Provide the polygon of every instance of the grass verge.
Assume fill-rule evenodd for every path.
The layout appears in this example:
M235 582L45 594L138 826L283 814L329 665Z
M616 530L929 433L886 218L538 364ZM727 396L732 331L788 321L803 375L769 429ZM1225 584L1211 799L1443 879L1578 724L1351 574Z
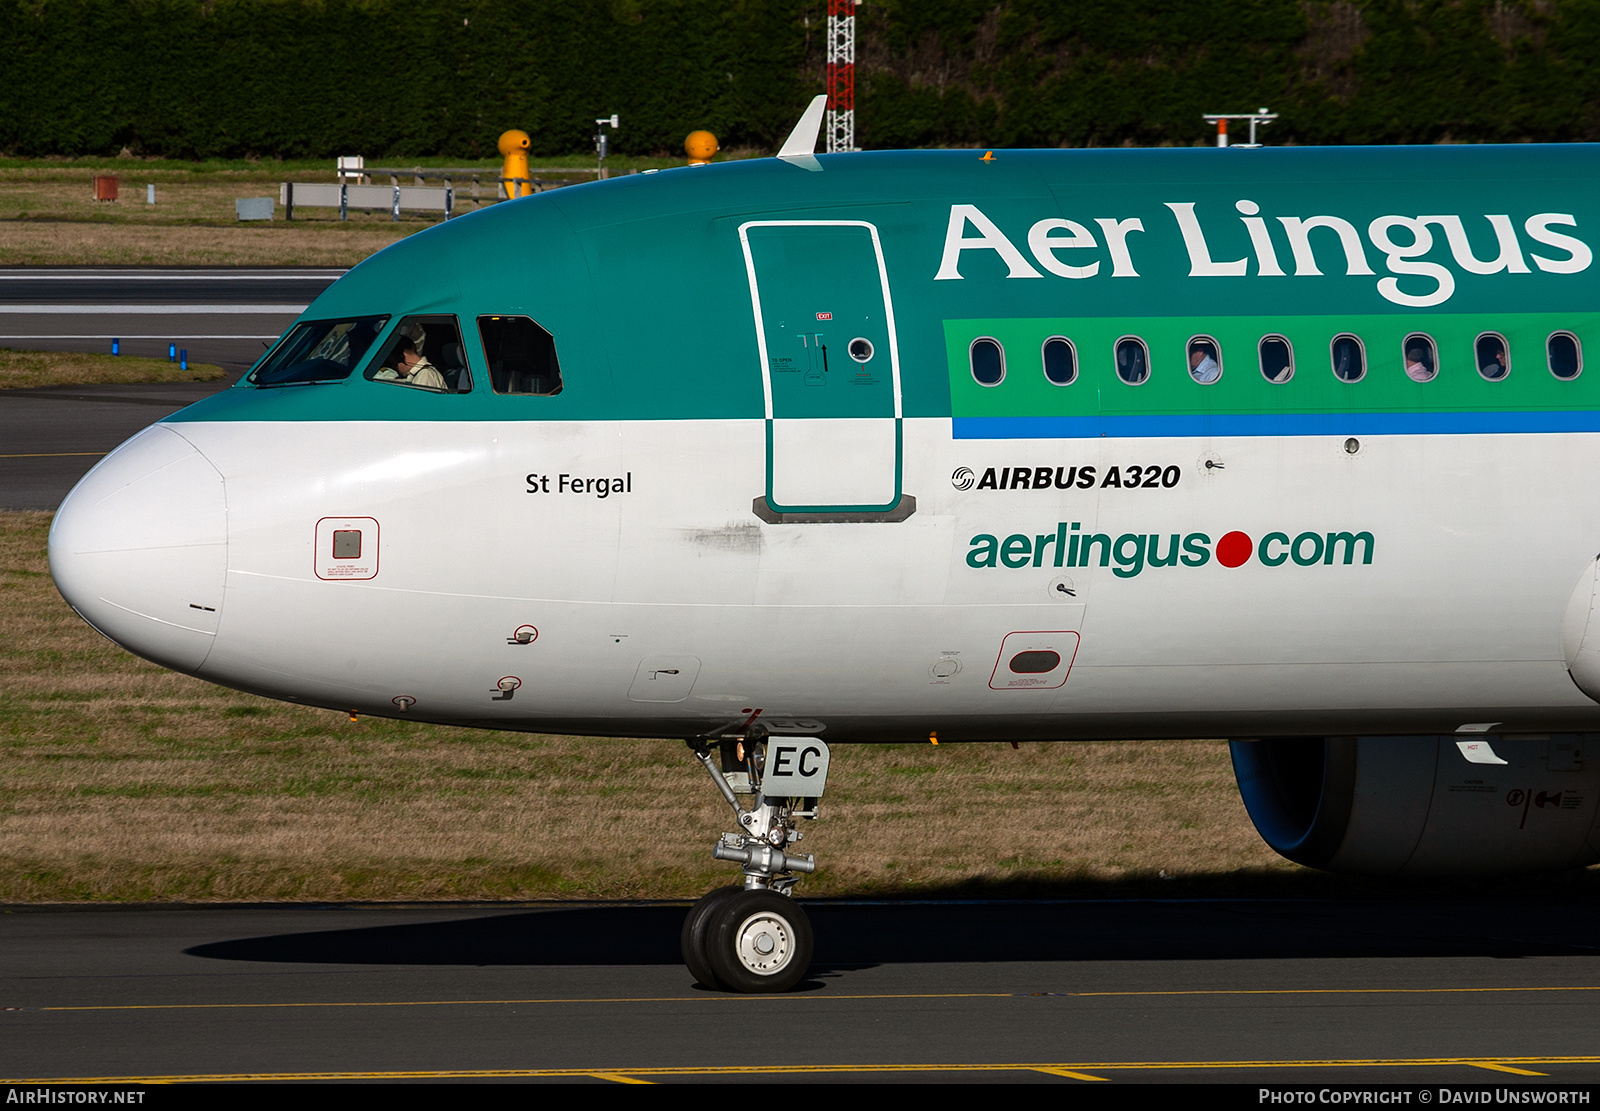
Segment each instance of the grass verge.
M406 236L439 222L436 214L406 213L395 223L388 212L351 211L346 222L332 209L297 209L295 221L287 222L280 207L272 221L241 223L235 217L234 201L247 197L277 197L280 182L334 182L332 162L185 162L132 159L0 159L0 266L41 265L208 265L348 267ZM612 173L682 165L682 159L611 158L607 164ZM98 173L119 177L119 199L111 202L93 200L91 179ZM593 168L592 158L535 159L532 171ZM497 175L500 163L423 159L416 167L475 167ZM473 210L470 184L457 181L457 213ZM156 203L147 203L149 186L155 186ZM492 183L481 190L486 198L495 191Z
M336 223L324 228L309 227L297 220L294 225L155 226L132 224L109 224L29 218L24 220L0 218L0 266L303 266L347 268L426 225L419 221L382 228L368 226L342 227Z
M0 350L0 389L30 388L79 385L211 381L224 377L224 369L210 364L191 363L186 370L178 363L160 359L67 352Z

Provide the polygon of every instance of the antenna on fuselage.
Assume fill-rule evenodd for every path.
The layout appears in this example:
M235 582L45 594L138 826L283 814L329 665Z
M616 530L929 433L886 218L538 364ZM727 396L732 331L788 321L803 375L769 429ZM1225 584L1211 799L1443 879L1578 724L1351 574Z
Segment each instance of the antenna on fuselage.
M780 149L776 157L809 170L820 171L822 167L815 157L816 146L820 136L828 101L826 93L814 98Z

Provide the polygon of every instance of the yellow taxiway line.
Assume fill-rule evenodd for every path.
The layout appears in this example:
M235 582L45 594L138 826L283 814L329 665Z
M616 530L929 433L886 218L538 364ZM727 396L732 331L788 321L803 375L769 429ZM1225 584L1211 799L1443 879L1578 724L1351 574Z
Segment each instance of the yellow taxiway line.
M814 1065L662 1066L635 1068L493 1069L211 1074L27 1078L0 1078L0 1084L19 1085L212 1083L223 1082L354 1081L433 1079L565 1079L592 1078L624 1083L648 1083L653 1078L753 1077L765 1075L920 1074L1037 1072L1087 1081L1107 1080L1093 1073L1107 1072L1452 1067L1473 1067L1528 1076L1549 1075L1516 1066L1545 1065L1600 1064L1600 1056L1522 1057L1508 1056L1488 1058L1452 1057L1385 1059L1065 1062L1013 1062L948 1064L906 1063Z
M835 1001L1064 998L1075 999L1179 997L1343 996L1512 994L1600 992L1600 986L1519 986L1497 987L1246 989L1050 992L832 994L820 992L776 995L711 993L657 997L571 997L373 1001L341 1001L72 1005L3 1008L13 1011L63 1012L86 1011L276 1009L569 1005L577 1004L704 1003L730 1003Z

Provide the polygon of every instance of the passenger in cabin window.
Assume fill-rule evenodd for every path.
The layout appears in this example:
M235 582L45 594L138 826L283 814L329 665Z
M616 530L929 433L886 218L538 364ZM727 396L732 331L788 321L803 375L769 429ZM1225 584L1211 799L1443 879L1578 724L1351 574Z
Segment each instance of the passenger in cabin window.
M1406 356L1405 373L1412 380L1420 383L1430 381L1434 376L1434 369L1429 365L1428 352L1424 346L1417 344L1407 348Z
M1365 371L1363 351L1357 339L1353 336L1345 335L1334 338L1333 344L1333 371L1336 378L1347 383L1354 383L1363 379Z
M1498 380L1507 374L1507 357L1504 344L1494 337L1489 337L1479 342L1480 370L1483 377L1490 380Z
M1118 344L1116 355L1118 376L1127 384L1136 385L1143 383L1149 375L1143 345L1135 341L1123 341Z
M1263 376L1268 382L1279 384L1286 382L1292 377L1293 369L1292 351L1287 340L1282 337L1270 336L1263 338L1258 347L1258 355Z
M1189 352L1189 362L1190 372L1195 381L1204 384L1213 383L1219 379L1221 371L1211 344L1203 342L1191 344Z
M409 336L402 336L396 349L395 366L381 369L373 375L375 380L396 381L401 385L441 390L447 389L443 374L421 354L415 341Z

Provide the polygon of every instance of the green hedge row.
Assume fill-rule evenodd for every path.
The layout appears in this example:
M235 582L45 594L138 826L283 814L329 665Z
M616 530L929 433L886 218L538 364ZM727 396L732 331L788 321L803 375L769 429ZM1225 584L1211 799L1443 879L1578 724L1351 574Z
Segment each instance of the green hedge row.
M1593 0L1371 0L1330 4L1282 0L1014 0L998 5L975 0L876 0L868 40L875 64L866 79L862 129L874 146L964 142L1001 146L1154 144L1203 142L1209 132L1199 118L1204 112L1240 112L1266 104L1283 116L1266 134L1270 141L1324 144L1600 140L1600 4ZM915 79L916 59L936 57L960 79L944 84Z
M539 155L588 150L595 116L622 114L616 149L629 153L677 152L687 131L707 126L727 145L775 147L823 79L824 0L0 0L7 36L0 58L0 150L20 155L139 153L172 157L493 156L497 134L513 125L529 130ZM1341 3L1266 0L869 0L859 8L858 141L868 147L939 145L1046 146L1205 142L1200 113L1270 106L1285 117L1267 133L1274 143L1600 140L1600 0L1359 0Z
M727 141L770 146L781 141L806 93L802 75L806 42L792 4L755 0L716 4L676 0L606 3L565 0L0 0L0 16L8 30L0 57L0 149L21 155L114 153L126 146L141 154L181 157L329 157L342 153L494 157L497 135L514 126L529 131L538 154L570 153L590 147L595 117L622 114L619 148L627 153L680 148L687 131L708 126Z

